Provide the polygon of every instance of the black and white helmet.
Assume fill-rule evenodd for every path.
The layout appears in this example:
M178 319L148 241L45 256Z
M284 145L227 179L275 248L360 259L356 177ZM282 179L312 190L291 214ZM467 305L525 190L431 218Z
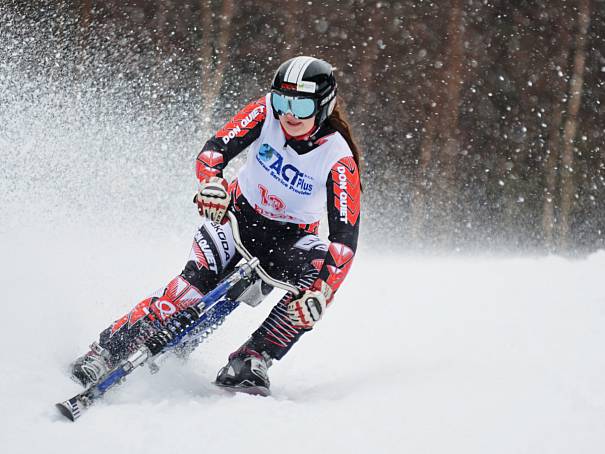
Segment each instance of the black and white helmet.
M305 56L300 56L288 60L280 65L274 77L271 88L273 93L277 93L289 97L313 99L315 107L313 114L316 115L316 124L320 126L329 116L335 107L337 86L332 66L325 61L316 58ZM276 107L272 97L273 108L275 113L279 111ZM307 118L313 116L307 115L299 118Z

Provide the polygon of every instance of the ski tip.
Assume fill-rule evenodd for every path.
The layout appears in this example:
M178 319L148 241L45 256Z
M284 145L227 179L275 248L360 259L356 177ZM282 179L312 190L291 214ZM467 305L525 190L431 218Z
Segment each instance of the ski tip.
M78 404L77 400L73 399L69 399L71 400L58 403L55 405L59 412L68 419L73 422L79 417L81 413Z

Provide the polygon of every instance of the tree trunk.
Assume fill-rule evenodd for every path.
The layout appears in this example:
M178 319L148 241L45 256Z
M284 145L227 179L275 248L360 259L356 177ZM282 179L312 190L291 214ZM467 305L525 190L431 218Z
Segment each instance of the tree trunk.
M552 85L551 98L551 107L552 111L548 145L548 155L544 164L545 186L543 205L543 235L545 248L550 252L554 252L556 248L556 227L558 223L556 217L556 208L558 204L560 194L556 191L560 165L561 149L561 128L564 110L561 98L567 87L562 76ZM559 38L555 44L561 50L552 70L557 70L556 65L563 74L568 74L568 63L571 41L567 16L563 11L559 11L559 25L555 31Z
M412 199L412 213L411 217L412 223L412 237L415 242L423 242L427 216L429 212L427 204L427 196L430 191L430 186L431 180L430 169L433 158L433 151L435 136L435 132L439 117L433 112L429 111L427 117L424 128L422 140L420 148L420 155L418 169Z
M590 20L590 0L579 0L578 23L578 28L575 41L575 50L573 74L570 84L570 94L568 104L568 114L565 124L563 139L563 153L561 161L562 168L561 191L561 205L559 239L559 245L562 250L568 250L572 205L575 190L574 179L574 144L577 128L577 118L581 103L584 72L586 56L585 51L586 38Z
M80 24L81 28L87 29L90 25L92 17L92 0L83 0L81 4L80 11L81 9Z
M551 125L549 133L548 154L545 164L545 181L546 185L543 203L543 230L545 247L549 251L553 251L555 246L554 241L554 229L556 221L555 217L556 189L557 171L560 152L560 131L562 116L562 106L557 101L553 101L553 112L551 120Z
M92 0L83 0L80 6L79 34L79 43L82 50L86 49L88 42L89 34L89 30L92 20Z
M439 169L436 178L436 194L438 218L436 224L442 227L440 236L442 241L448 240L451 223L451 217L455 211L453 198L457 192L454 187L454 183L456 161L460 152L460 136L458 128L461 89L463 82L463 31L462 16L463 4L462 0L452 0L450 4L450 15L447 34L448 38L447 57L444 67L444 74L443 79L445 80L444 95L441 100L439 108L441 122L437 131L439 135L438 143L439 149Z
M90 30L92 19L93 0L83 0L79 8L79 27L76 39L78 48L77 50L78 54L77 58L81 67L86 67L88 56L88 50L90 34ZM78 78L82 77L83 72L77 71L76 72L74 67L74 74L76 74Z
M284 22L283 32L282 33L283 39L280 48L280 62L276 63L279 64L289 59L301 54L301 41L297 33L298 27L297 14L300 14L300 6L297 1L287 0L282 3L280 8Z
M362 106L368 107L376 102L376 98L380 96L376 91L376 81L375 64L378 57L378 44L384 25L380 23L381 13L381 9L376 6L371 10L371 14L362 16L367 24L367 36L373 38L372 40L366 40L366 44L361 53L361 60L358 72L358 86L361 90Z
M231 24L234 12L234 0L224 0L222 4L221 15L214 20L218 23L217 32L214 33L211 2L207 0L203 0L201 13L202 15L202 51L201 55L202 61L202 86L204 103L207 114L211 116L213 112L215 104L220 94L224 78L224 73L229 56L228 47L231 37Z
M212 0L201 0L200 8L201 30L201 41L200 56L201 62L200 66L201 74L201 84L202 90L201 97L203 105L207 106L207 100L206 91L211 82L212 69L213 63L214 45L213 41L214 31L212 16ZM206 123L210 119L211 111L202 119L202 123Z

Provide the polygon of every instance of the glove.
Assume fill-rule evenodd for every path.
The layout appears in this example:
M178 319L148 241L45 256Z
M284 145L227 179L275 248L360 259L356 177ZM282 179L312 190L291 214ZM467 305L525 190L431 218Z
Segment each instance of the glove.
M221 223L230 204L231 197L228 191L228 184L226 180L220 177L215 176L207 179L201 182L199 191L194 199L197 204L200 215L207 218L216 223Z
M316 322L320 320L326 308L326 298L322 292L314 290L306 290L295 299L288 304L287 311L288 316L293 326L297 328L306 329L311 329Z

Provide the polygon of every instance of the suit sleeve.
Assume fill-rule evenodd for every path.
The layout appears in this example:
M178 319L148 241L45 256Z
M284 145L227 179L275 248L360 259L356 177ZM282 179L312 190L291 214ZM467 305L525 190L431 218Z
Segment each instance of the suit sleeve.
M222 172L230 160L240 153L259 137L266 117L266 104L265 97L249 104L239 112L205 144L196 159L196 175L199 181L215 176L222 176Z
M352 156L340 159L332 168L327 179L327 206L330 243L326 257L320 271L318 280L314 283L313 288L323 292L327 300L331 301L333 294L341 285L351 267L356 251L359 232L360 199L361 193L360 178L357 166Z

